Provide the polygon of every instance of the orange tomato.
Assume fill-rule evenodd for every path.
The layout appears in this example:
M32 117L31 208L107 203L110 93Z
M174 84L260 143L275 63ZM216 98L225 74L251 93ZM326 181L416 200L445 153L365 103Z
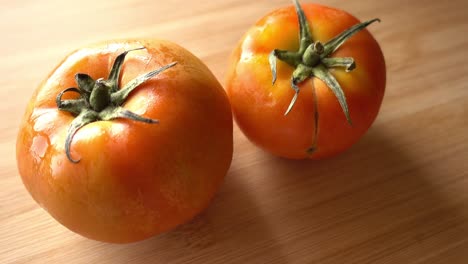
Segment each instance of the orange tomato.
M199 59L183 48L170 42L155 40L128 40L103 43L78 50L67 57L37 89L27 107L17 140L17 159L19 172L27 189L35 200L56 219L66 227L86 237L106 242L123 243L141 240L171 229L189 220L206 207L222 182L231 162L233 149L232 115L229 102L224 90L211 72ZM63 92L67 87L77 87Z
M355 143L370 127L377 115L383 98L386 80L386 70L384 58L378 43L364 27L378 20L373 20L360 24L356 18L342 10L315 4L305 4L301 6L295 0L295 5L275 10L261 19L247 31L234 50L230 61L226 79L226 84L236 122L245 135L258 146L272 153L286 158L301 159L305 158L318 159L333 156L345 150Z

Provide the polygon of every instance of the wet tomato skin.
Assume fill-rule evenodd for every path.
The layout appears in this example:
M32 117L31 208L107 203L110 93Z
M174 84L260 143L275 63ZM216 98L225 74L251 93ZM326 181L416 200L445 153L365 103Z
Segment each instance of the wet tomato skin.
M319 79L311 78L299 84L300 92L296 103L288 116L284 114L294 95L291 85L291 78L294 68L279 60L277 62L277 82L272 86L272 75L268 58L271 51L276 49L297 51L299 44L299 30L298 19L294 7L290 6L273 11L262 18L246 32L232 53L226 78L226 87L231 103L236 122L248 139L265 150L282 157L296 159L319 159L337 155L352 146L369 128L376 118L384 95L386 79L386 69L384 57L378 43L368 31L364 30L354 35L334 53L331 57L353 57L357 66L352 72L347 72L343 69L332 69L332 73L342 88L346 96L353 125L348 124L337 99L330 89ZM320 5L305 3L301 5L308 20L313 39L324 43L359 22L356 18L342 10ZM305 151L310 147L314 137L314 108L312 86L315 86L317 92L319 119L317 145L316 151L310 154Z
M102 43L77 50L63 60L35 92L27 107L17 138L17 158L18 168L24 184L34 199L57 220L68 228L91 239L116 243L124 243L142 240L171 229L191 219L207 206L222 182L231 162L233 149L232 116L229 101L222 87L207 67L191 53L174 43L158 40L126 40ZM145 49L129 53L122 67L121 84L125 84L140 75L177 60L177 65L152 78L132 92L123 107L142 116L159 120L159 124L149 124L123 119L108 121L99 121L86 125L77 132L71 144L71 156L81 160L77 163L70 162L65 153L64 144L68 129L74 117L70 113L58 110L55 99L58 93L66 88L77 86L73 75L85 72L95 79L108 76L113 61L121 52L144 45Z

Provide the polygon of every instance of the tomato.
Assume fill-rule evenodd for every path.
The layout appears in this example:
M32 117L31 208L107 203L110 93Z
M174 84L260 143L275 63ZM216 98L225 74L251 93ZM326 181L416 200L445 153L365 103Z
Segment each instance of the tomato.
M19 172L27 189L35 200L56 219L69 229L89 238L106 242L123 243L141 240L171 229L191 219L207 206L222 182L231 162L233 149L232 113L227 95L215 77L201 61L182 47L166 41L154 40L126 40L98 44L81 49L68 56L37 89L27 107L17 140L17 160Z
M349 148L367 131L377 116L384 94L386 79L386 70L384 58L378 43L365 28L378 19L361 23L353 16L341 10L316 4L300 4L294 0L295 5L275 10L259 20L255 25L248 30L232 53L226 78L226 86L237 124L247 137L255 144L272 153L286 158L299 159L309 158L316 159L334 156Z

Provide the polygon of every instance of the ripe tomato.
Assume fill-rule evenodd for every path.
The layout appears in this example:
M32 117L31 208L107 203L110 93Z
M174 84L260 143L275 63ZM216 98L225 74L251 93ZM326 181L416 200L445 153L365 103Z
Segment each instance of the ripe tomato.
M168 230L189 220L206 207L220 185L231 163L233 148L232 114L227 96L216 78L200 60L183 48L170 42L155 40L128 40L100 44L81 49L68 56L37 89L27 107L17 140L17 158L19 171L26 187L34 199L56 219L70 229L89 238L109 242L121 243L138 241Z
M295 5L276 10L259 20L242 38L233 52L226 80L227 89L237 124L250 140L264 149L280 156L297 159L308 158L316 159L333 156L347 149L363 135L374 121L379 110L385 90L386 70L383 54L377 42L364 28L378 19L361 23L353 16L341 10L314 4L305 4L301 6L294 0Z

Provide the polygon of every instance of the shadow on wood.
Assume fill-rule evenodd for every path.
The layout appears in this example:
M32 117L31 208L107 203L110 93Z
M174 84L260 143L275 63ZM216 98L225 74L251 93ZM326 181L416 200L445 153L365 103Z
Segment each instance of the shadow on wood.
M335 158L321 161L295 161L278 158L256 149L254 155L256 163L248 164L239 154L234 161L223 187L209 208L191 222L161 236L130 245L105 245L106 249L116 252L114 263L127 263L137 259L155 263L287 263L293 255L296 263L348 263L349 258L359 262L352 263L375 263L385 260L403 264L407 258L429 258L432 251L441 250L440 245L431 241L457 241L454 236L467 237L465 213L460 213L467 207L460 204L468 199L458 184L451 184L450 180L431 168L431 164L416 164L411 155L411 147L375 128L350 150ZM447 195L459 191L460 195Z
M466 202L468 195L456 177L445 175L436 163L444 161L436 160L432 162L415 156L412 146L395 138L388 132L375 127L357 144L345 153L335 158L321 161L291 161L267 155L268 170L264 172L271 179L269 183L273 198L268 205L272 214L267 217L275 219L274 230L281 230L288 239L283 245L283 254L292 255L306 263L349 263L350 258L359 263L378 263L392 260L392 263L405 263L407 259L430 258L431 254L445 250L456 244L450 241L463 241L468 237L467 206ZM441 247L440 241L447 241L447 244Z

